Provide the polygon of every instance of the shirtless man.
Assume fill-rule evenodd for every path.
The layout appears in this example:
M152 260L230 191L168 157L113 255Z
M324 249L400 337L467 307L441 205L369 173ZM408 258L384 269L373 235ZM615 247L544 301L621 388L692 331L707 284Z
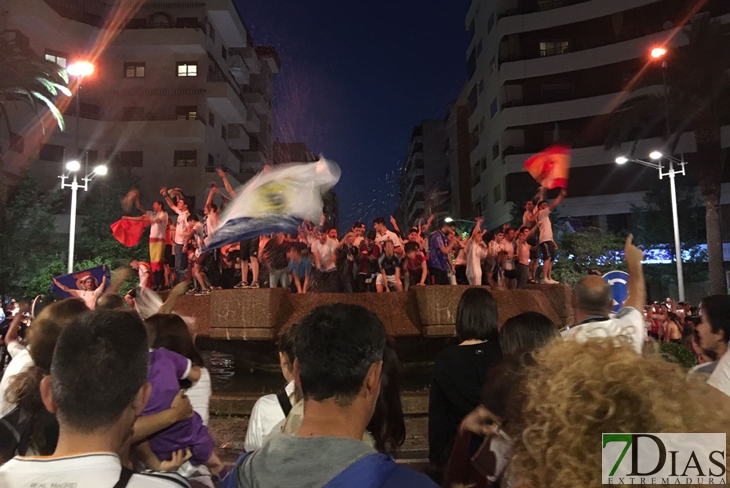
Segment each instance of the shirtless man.
M529 259L529 275L528 282L533 283L538 283L535 277L539 261L539 248L536 234L532 234L528 240L531 247ZM535 202L531 200L525 204L525 211L523 214L522 227L526 227L529 231L537 226L537 219L535 213Z
M61 283L55 278L53 278L53 282L58 288L74 297L81 298L90 310L94 310L95 308L97 298L102 295L107 283L106 275L105 274L100 285L96 288L96 280L93 276L88 275L81 282L82 289L74 289L67 287ZM106 265L103 265L104 271L107 270Z
M518 261L517 266L517 288L522 289L526 287L531 277L530 267L532 263L532 246L530 242L532 236L538 228L535 224L531 229L525 226L520 228L517 235L517 257Z

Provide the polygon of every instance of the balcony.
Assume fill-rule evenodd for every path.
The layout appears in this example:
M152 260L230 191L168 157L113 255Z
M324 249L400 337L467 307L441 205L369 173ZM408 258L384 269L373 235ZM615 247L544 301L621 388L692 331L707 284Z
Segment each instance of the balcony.
M242 126L237 124L228 124L228 131L227 129L228 136L227 140L230 148L236 150L248 150L250 146L250 137Z
M107 134L112 134L118 132L114 137L131 137L147 141L157 141L173 139L181 143L201 143L206 141L206 127L203 121L194 119L190 120L141 120L129 121L122 125L118 124L109 124Z
M263 93L244 85L242 89L243 100L247 106L253 108L258 113L265 116L269 111L269 105Z
M214 109L222 114L225 119L231 123L245 123L247 119L247 110L240 94L226 76L220 73L214 73L208 72L206 94L210 104Z
M523 6L521 7L507 10L498 17L501 18L519 15L524 15L539 12L541 12L587 2L588 0L546 0L542 1L538 1L536 5L527 7Z
M248 68L245 63L242 56L236 51L230 51L227 58L228 69L233 77L239 85L244 85L249 83L250 77Z
M218 34L222 37L225 44L232 48L241 48L247 46L248 33L233 2L229 0L209 0L205 3L207 10L207 16Z
M200 55L205 54L205 46L208 40L202 28L180 28L174 27L153 27L126 29L120 31L117 39L111 49L120 53L139 53L139 47L153 47L157 49L165 45L165 51L174 54Z
M258 133L261 129L261 125L259 117L252 111L248 111L246 115L246 119L243 123L243 125L248 132L253 133Z

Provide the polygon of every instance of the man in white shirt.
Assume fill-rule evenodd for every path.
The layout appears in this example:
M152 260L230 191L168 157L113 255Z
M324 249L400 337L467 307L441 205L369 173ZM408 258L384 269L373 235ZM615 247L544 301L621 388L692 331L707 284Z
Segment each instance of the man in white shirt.
M56 450L52 456L27 458L15 457L0 468L0 486L7 488L66 486L77 488L113 487L118 481L127 479L127 488L161 488L190 487L182 477L166 474L133 474L122 467L119 457L128 447L136 418L140 415L150 395L150 386L147 382L148 354L147 334L141 320L129 313L112 311L85 313L63 330L56 345L50 375L43 378L39 389L45 407L56 416L61 427Z
M169 216L163 209L163 201L155 201L152 207L152 211L146 211L142 206L138 197L135 201L137 208L143 213L145 218L150 222L149 251L150 255L150 265L154 280L154 290L162 290L165 288L164 271L164 259L166 242L165 235Z
M385 241L389 240L393 243L395 252L401 259L404 255L404 249L401 241L397 234L387 229L384 218L378 216L374 221L374 227L376 234L375 243L379 245L383 250Z
M592 275L582 278L575 286L573 292L573 300L574 316L576 325L565 330L561 334L563 338L584 342L593 338L620 337L629 342L640 355L647 339L647 334L642 310L646 301L646 291L642 266L643 252L633 245L633 236L629 235L625 244L625 258L630 276L628 286L629 295L620 311L612 316L611 312L613 301L610 285L601 277Z
M539 243L543 259L543 275L542 284L557 284L558 282L552 279L551 275L553 262L557 248L554 239L552 225L550 218L550 212L560 204L567 194L567 190L562 189L558 197L549 204L544 199L545 188L541 188L539 194L539 202L535 209L536 217L540 232Z
M328 293L335 293L339 292L339 277L336 267L336 254L338 246L338 242L328 236L328 232L319 233L317 240L310 245L314 260L314 267L319 271L317 291Z
M151 273L149 265L134 258L130 263L130 267L138 273L139 281L139 287L143 289L151 288L151 284L150 277Z
M178 279L178 283L185 281L185 275L188 267L187 254L183 252L182 248L186 242L186 237L188 233L188 220L189 214L188 206L184 198L178 198L177 202L173 202L167 189L163 187L159 192L165 199L168 205L177 215L176 225L174 237L175 267Z

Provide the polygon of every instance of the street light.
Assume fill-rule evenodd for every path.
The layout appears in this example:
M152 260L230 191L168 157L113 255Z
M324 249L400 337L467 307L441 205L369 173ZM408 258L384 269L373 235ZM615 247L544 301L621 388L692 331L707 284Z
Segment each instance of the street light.
M77 200L77 193L79 188L88 191L89 182L97 175L102 176L106 175L108 171L107 165L98 165L93 171L82 178L83 184L79 184L77 177L77 173L81 168L81 163L77 160L68 161L65 167L68 172L58 177L62 180L61 188L71 188L72 192L70 216L69 247L68 265L67 269L69 274L73 272L73 265L75 241L76 216ZM69 177L73 174L73 179L71 183L65 183Z
M450 223L454 222L454 219L450 217L446 217L443 222Z
M67 66L66 71L68 74L77 78L76 101L76 107L75 121L76 123L75 132L76 158L80 159L79 130L80 121L81 93L83 79L93 74L95 70L94 64L88 61L79 60L72 63Z
M652 58L657 60L663 58L667 53L668 52L666 48L662 46L657 46L653 48L652 48L650 52L650 55Z
M685 175L685 168L686 162L663 154L659 151L652 151L649 156L651 160L659 162L653 162L630 158L623 156L619 157L615 160L617 164L624 164L629 161L658 170L660 180L668 176L670 180L671 199L676 260L679 301L685 301L685 291L683 274L682 253L679 231L679 227L675 178L676 174ZM668 170L666 173L661 160L666 158L669 162ZM675 170L674 163L678 163L682 170Z

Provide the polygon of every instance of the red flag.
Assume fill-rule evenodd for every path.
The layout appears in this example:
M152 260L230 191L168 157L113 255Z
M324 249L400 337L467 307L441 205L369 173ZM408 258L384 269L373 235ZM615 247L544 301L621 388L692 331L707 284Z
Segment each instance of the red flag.
M554 145L535 155L530 158L525 162L524 167L540 185L547 189L562 188L567 188L571 157L571 150L568 146Z
M132 219L123 217L122 219L110 225L114 238L127 247L133 247L137 245L140 240L145 228L150 225L149 221Z

